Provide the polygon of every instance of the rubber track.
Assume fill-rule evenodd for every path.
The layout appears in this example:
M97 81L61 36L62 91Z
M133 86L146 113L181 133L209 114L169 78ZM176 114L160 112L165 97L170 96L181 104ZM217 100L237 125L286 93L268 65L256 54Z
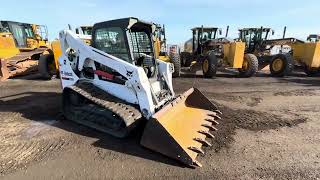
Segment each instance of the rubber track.
M71 89L84 97L94 103L112 112L121 118L125 121L127 127L129 126L136 121L142 118L142 114L138 108L119 99L102 90L90 83L83 82L76 85L67 88Z

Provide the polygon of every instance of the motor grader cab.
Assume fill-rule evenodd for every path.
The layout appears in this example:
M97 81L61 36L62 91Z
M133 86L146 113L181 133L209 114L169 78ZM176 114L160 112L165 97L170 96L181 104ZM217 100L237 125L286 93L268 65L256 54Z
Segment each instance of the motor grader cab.
M143 146L180 161L184 164L202 166L196 159L198 153L203 153L202 147L211 145L205 138L214 136L209 132L216 130L214 126L219 118L220 110L198 90L194 88L176 97L173 88L171 75L173 71L172 64L156 59L156 54L153 37L155 29L155 25L132 17L120 19L112 20L94 24L92 34L92 47L85 44L76 34L68 30L61 31L59 35L61 44L62 54L59 60L60 77L63 89L63 115L68 119L120 138L126 137L144 118L147 122L141 140Z
M181 64L180 59L179 53L176 51L170 51L170 49L168 53L167 45L168 47L166 40L165 27L163 24L162 26L159 24L154 24L156 28L155 32L154 33L155 43L154 47L155 47L156 54L156 58L158 58L163 61L171 63L174 65L174 70L173 77L179 77L180 75ZM175 48L175 45L171 45L174 46ZM170 45L170 47L169 50L171 47Z
M46 45L42 46L42 39L37 38L32 24L24 23L9 21L0 21L0 33L2 34L1 39L0 51L1 67L1 81L15 76L28 74L28 73L42 70L43 66L39 66L40 58L41 54L48 54L51 52ZM45 67L45 71L49 69L48 67Z
M80 27L76 27L75 30L76 34L86 43L89 45L91 44L91 40L92 36L91 38L92 32L92 26L78 26Z
M316 34L311 34L307 37L307 41L310 42L315 42L313 43L318 42L320 41L320 35Z
M271 28L242 28L244 29L239 29L239 40L246 43L246 52L249 53L256 53L255 51L257 46L261 46L263 42L264 41L268 39L271 34L272 34L273 36L274 32Z
M32 24L32 29L35 35L35 38L38 42L38 47L49 47L48 34L48 29L46 25L44 25Z
M305 42L301 40L294 38L285 38L286 30L285 26L283 33L283 37L279 39L270 39L270 34L274 36L274 31L270 28L248 28L240 29L239 37L242 41L246 43L246 51L253 53L258 57L260 69L264 68L265 66L269 65L270 72L272 76L276 76L280 77L288 75L293 71L295 66L303 66L307 75L311 76L316 74L319 72L320 64L320 59L319 42Z
M193 37L185 43L184 48L184 52L181 53L181 58L183 63L185 67L190 67L192 71L196 71L202 69L204 77L209 78L215 76L218 67L238 69L240 77L249 77L255 74L257 70L258 63L257 59L254 54L245 53L245 44L242 42L235 41L227 38L227 32L225 37L219 38L218 35L222 35L222 31L220 28L212 27L201 27L196 27L192 29Z

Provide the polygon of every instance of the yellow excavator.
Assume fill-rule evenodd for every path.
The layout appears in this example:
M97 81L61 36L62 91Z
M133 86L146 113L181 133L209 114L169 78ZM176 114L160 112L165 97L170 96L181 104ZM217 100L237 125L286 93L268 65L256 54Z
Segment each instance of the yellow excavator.
M0 68L0 75L1 81L15 76L24 75L31 72L40 71L46 71L50 69L48 66L54 63L53 61L49 62L41 62L40 55L48 54L52 53L49 47L47 36L47 31L45 26L43 26L32 24L9 21L0 21Z

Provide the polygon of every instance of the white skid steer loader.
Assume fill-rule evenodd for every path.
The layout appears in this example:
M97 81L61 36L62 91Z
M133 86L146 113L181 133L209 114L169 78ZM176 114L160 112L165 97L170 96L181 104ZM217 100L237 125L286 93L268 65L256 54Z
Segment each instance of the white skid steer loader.
M155 26L151 23L145 22L135 18L125 18L98 23L93 26L91 47L84 43L78 36L67 30L60 32L62 55L59 59L59 68L63 91L63 111L65 118L120 138L126 137L139 121L146 118L147 122L141 140L141 145L170 157L190 166L202 166L196 159L198 153L203 153L202 145L208 146L212 145L205 139L214 137L210 132L217 129L213 126L218 123L220 112L215 105L208 100L198 89L192 88L183 94L176 97L172 85L172 78L173 66L168 63L155 59L155 52L153 46Z

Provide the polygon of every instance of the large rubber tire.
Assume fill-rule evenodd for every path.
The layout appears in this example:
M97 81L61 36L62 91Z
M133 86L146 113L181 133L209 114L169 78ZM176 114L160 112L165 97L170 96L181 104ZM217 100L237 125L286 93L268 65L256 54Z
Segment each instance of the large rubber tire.
M181 67L190 67L192 63L192 61L191 54L187 52L182 52L180 56L181 63Z
M272 76L278 77L282 77L291 74L294 68L294 62L292 56L289 54L276 54L272 59L269 66L270 66L270 71ZM280 64L283 64L280 67L276 68L275 67L276 62L280 62Z
M319 74L320 74L320 69L318 68L319 69L314 69L307 66L306 65L304 71L307 75L308 76L310 77L315 76Z
M174 66L174 71L172 75L175 79L175 77L180 77L181 69L181 63L179 54L175 53L170 53L170 61Z
M50 67L54 66L54 56L51 54L44 54L40 56L38 66L38 70L41 76L41 78L48 80L50 80L51 79L53 75L53 71Z
M203 61L202 64L203 76L206 78L211 78L216 75L217 67L217 62L218 62L217 58L214 53L210 53Z
M259 64L258 59L254 54L249 54L249 53L244 55L244 62L246 62L246 66L245 69L243 64L243 68L238 69L239 71L240 78L241 77L250 77L254 75L258 70L258 68Z

